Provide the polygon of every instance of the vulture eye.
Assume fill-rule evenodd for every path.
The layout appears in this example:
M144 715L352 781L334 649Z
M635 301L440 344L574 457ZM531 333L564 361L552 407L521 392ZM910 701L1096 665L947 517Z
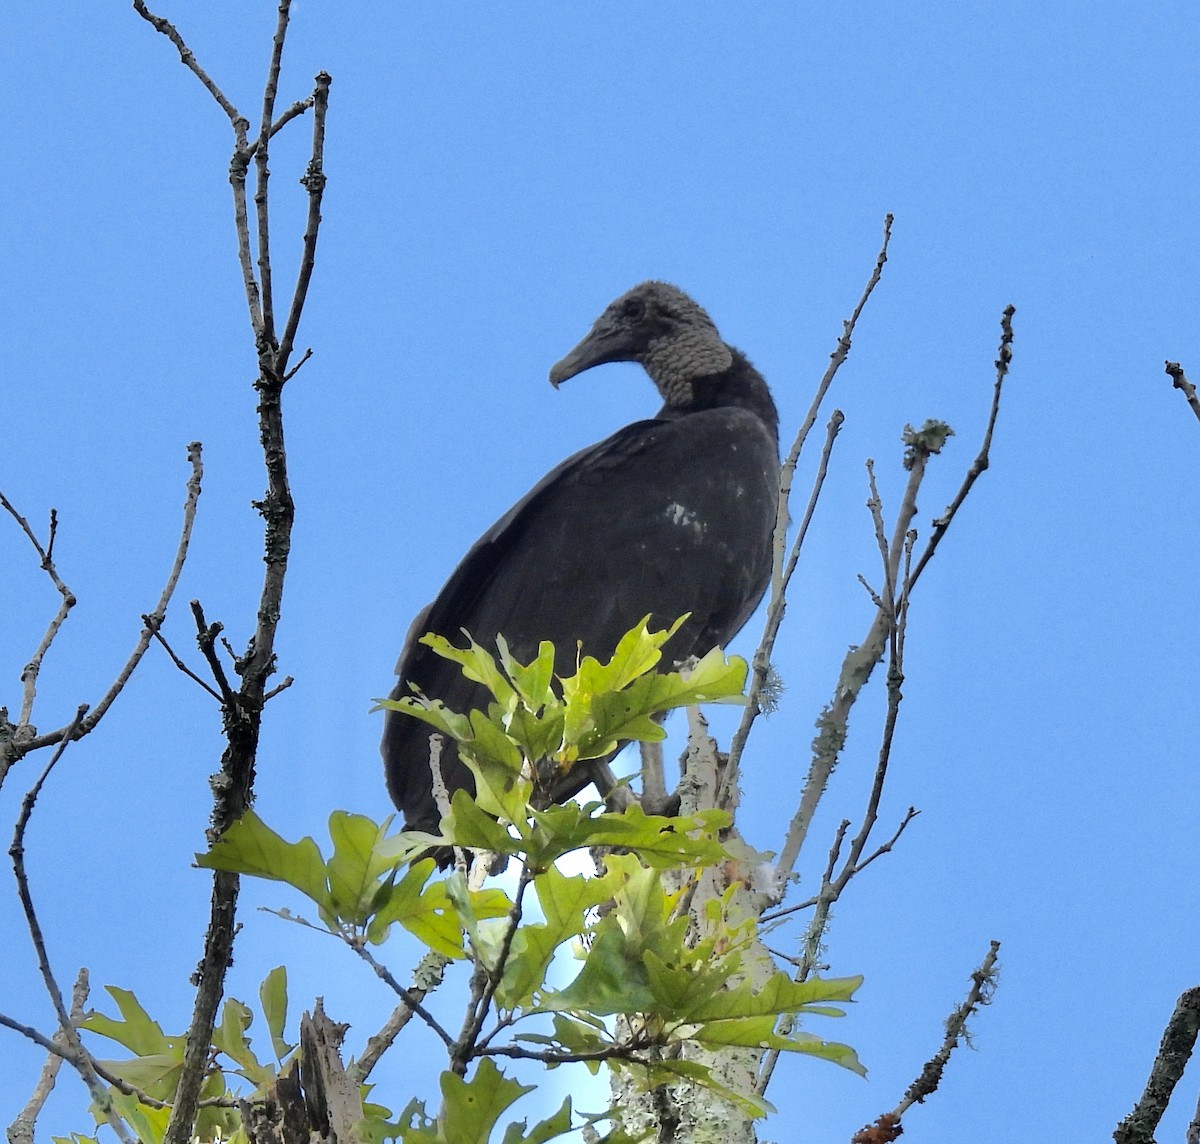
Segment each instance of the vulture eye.
M631 297L624 302L622 308L622 315L626 318L632 321L637 321L641 320L645 313L645 303L643 299L639 297Z

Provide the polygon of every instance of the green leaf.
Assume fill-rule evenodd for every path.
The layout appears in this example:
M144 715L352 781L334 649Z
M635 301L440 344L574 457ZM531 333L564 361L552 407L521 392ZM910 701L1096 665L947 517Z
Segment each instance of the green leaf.
M439 1117L440 1138L448 1144L486 1144L498 1119L508 1107L523 1095L534 1090L534 1086L526 1086L504 1076L491 1060L485 1058L480 1061L473 1077L468 1081L448 1071L442 1073L440 1082L444 1106Z
M392 840L385 839L387 824L377 824L365 816L335 810L329 818L329 830L334 852L325 868L333 911L336 917L357 926L364 925L386 884L385 877L394 875L397 864L394 854L395 845L384 845Z
M547 926L563 935L563 940L582 932L586 927L586 913L612 897L622 875L615 872L606 873L603 877L585 877L581 875L566 875L555 867L551 867L534 879L534 887Z
M169 1107L158 1109L140 1103L135 1096L119 1093L113 1093L112 1098L115 1108L134 1130L137 1134L139 1140L147 1144L160 1144L164 1137L171 1111Z
M526 809L532 793L532 786L529 780L522 777L523 756L515 744L481 712L473 711L471 718L473 741L460 744L462 758L475 777L475 801L479 809L508 823L522 827L526 820Z
M555 657L555 649L549 641L542 641L539 645L537 657L528 666L522 666L512 657L507 642L502 636L497 636L497 644L501 668L513 685L525 706L534 712L559 702L551 687Z
M258 1086L273 1079L273 1070L264 1067L252 1051L246 1032L254 1019L249 1008L235 999L227 998L222 1006L221 1019L213 1030L212 1045L234 1061L242 1075Z
M316 842L309 836L296 843L289 843L268 827L252 810L248 810L217 841L207 854L198 854L195 861L202 867L257 876L290 884L315 902L325 914L332 914L332 901L326 878L325 865Z
M287 1043L283 1037L287 1015L287 972L285 966L278 966L270 971L260 986L259 993L260 1000L272 1041L273 1050L276 1060L280 1062L293 1050L294 1046Z
M730 818L726 811L710 810L693 816L673 817L646 815L635 802L620 814L601 812L603 803L591 803L584 807L573 802L532 812L536 828L528 840L526 851L531 865L544 870L562 855L576 850L600 846L633 850L645 861L659 868L675 868L682 866L714 865L728 859L728 853L716 838L718 831L729 824Z
M715 1093L753 1118L762 1118L775 1111L774 1106L762 1098L732 1089L716 1081L709 1067L696 1061L680 1059L661 1059L644 1069L634 1068L630 1070L635 1074L644 1073L639 1078L639 1087L650 1089L673 1083L680 1078L690 1080Z
M541 1144L572 1131L571 1098L566 1097L561 1107L551 1117L539 1122L526 1133L526 1121L510 1124L506 1130L501 1144Z
M814 977L803 983L797 983L783 973L775 973L761 987L746 981L738 989L721 992L691 1010L689 1020L697 1022L729 1018L811 1011L830 1016L844 1016L841 1010L823 1006L815 1008L814 1003L830 1001L850 1001L863 980L862 976L829 979Z
M368 926L367 937L375 945L384 941L392 924L397 922L429 948L450 958L463 959L462 932L457 913L447 893L446 884L440 880L426 885L434 869L434 861L430 858L413 864L399 881L388 887L381 897L377 912Z
M552 1017L554 1033L552 1037L539 1034L516 1034L515 1040L544 1045L557 1051L580 1054L598 1052L610 1048L613 1042L602 1020L584 1013L571 1013L555 1012ZM602 1064L599 1060L581 1061L593 1076L597 1074Z
M450 815L443 820L443 832L445 837L458 846L492 851L498 853L511 855L520 852L521 841L510 836L506 828L482 810L465 790L456 790L453 795Z
M467 934L472 946L489 967L494 966L500 932L486 927L481 929L481 925L503 916L507 918L512 909L512 902L503 892L498 890L470 891L465 877L456 871L443 881L437 884L443 887L456 913L459 926Z
M115 1075L120 1077L151 1097L164 1101L172 1099L176 1091L182 1069L182 1052L166 1054L148 1054L122 1060L99 1060L100 1064Z
M394 710L416 718L428 724L438 732L454 740L470 738L469 718L464 714L458 714L447 709L441 701L436 699L429 699L422 695L409 695L396 700L386 699L375 700L376 705L372 710Z
M565 989L543 995L536 1011L572 1010L600 1016L648 1011L654 1007L654 997L649 985L646 970L639 957L631 956L625 936L613 921L601 925L578 975Z
M97 1012L92 1012L80 1026L117 1042L141 1057L162 1054L182 1059L184 1040L183 1036L169 1036L163 1033L160 1025L152 1020L131 991L114 986L105 986L106 990L116 1002L123 1020L117 1020Z
M703 967L670 965L652 950L646 950L644 957L649 983L656 1001L655 1010L668 1019L688 1020L688 1014L719 991L740 967L740 957L724 957Z
M448 640L441 636L431 633L422 636L419 642L428 646L443 658L459 664L466 678L483 684L495 697L502 707L510 710L516 699L516 692L497 666L495 660L487 650L475 642L469 633L464 633L468 640L468 647L463 649L457 648Z

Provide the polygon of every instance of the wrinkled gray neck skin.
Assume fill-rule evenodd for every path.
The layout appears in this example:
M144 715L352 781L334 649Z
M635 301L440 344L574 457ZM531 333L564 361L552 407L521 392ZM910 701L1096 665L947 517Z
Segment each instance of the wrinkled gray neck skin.
M730 348L723 342L708 316L699 306L695 306L696 313L693 327L651 340L641 361L668 406L676 409L690 406L694 397L693 380L722 373L731 367L733 358Z

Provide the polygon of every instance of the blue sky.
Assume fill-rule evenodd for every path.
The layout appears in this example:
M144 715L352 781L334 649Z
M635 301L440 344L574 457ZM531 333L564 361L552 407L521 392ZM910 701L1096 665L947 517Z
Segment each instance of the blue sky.
M322 836L330 809L387 814L370 699L386 692L405 628L477 535L562 457L658 407L638 368L607 366L552 392L545 374L614 296L648 276L679 283L771 381L789 438L877 253L884 213L897 216L891 258L832 396L847 418L777 655L788 693L746 758L742 830L761 849L778 847L804 771L806 747L846 646L866 635L871 608L854 575L877 575L862 461L875 457L887 506L898 503L902 426L937 416L958 432L924 486L925 521L944 507L977 449L990 395L1000 309L1017 305L1015 358L991 465L918 588L910 623L906 699L880 831L914 805L922 811L896 850L857 880L839 906L826 948L834 972L866 974L859 1005L830 1034L853 1043L871 1072L868 1082L819 1063L787 1062L771 1095L780 1110L763 1139L839 1141L895 1103L927 1057L992 937L1003 941L1001 988L933 1099L907 1117L909 1135L931 1143L1105 1138L1137 1097L1177 994L1200 980L1195 687L1196 468L1200 428L1161 370L1166 357L1200 372L1197 305L1196 15L1192 4L758 5L296 4L281 101L303 97L320 67L332 73L324 228L300 342L315 354L287 391L289 453L299 510L279 659L297 684L269 708L259 764L258 811L285 834ZM58 567L80 601L42 673L36 722L49 728L104 691L157 597L176 543L188 440L204 441L207 475L194 546L167 633L189 649L192 596L242 644L252 623L261 567L252 354L230 227L227 122L168 46L123 3L8 6L0 47L10 97L0 305L5 429L0 488L38 525L59 509ZM189 862L202 845L220 724L209 698L153 652L97 734L68 751L30 826L31 877L59 974L133 988L169 1031L184 1027L209 883ZM252 909L290 902L271 886L248 886L231 992L250 999L268 968L286 962L297 1008L319 993L359 1045L391 1008L383 988L333 945ZM247 115L258 103L275 5L215 2L161 8ZM0 521L0 702L17 707L20 673L57 601L15 528ZM878 687L865 701L802 864L812 888L837 822L862 810L883 705ZM50 1028L13 894L0 894L0 1012ZM302 216L306 121L273 147L277 278L290 279ZM434 1093L432 1038L415 1029L377 1078L386 1103ZM29 1094L41 1054L6 1034L0 1116L7 1124ZM86 1126L82 1086L64 1073L42 1129L59 1134ZM1158 1138L1181 1139L1199 1081L1192 1069ZM0 820L11 822L35 770L26 762L0 791ZM400 945L388 960L403 975L414 953ZM757 617L734 648L752 648Z

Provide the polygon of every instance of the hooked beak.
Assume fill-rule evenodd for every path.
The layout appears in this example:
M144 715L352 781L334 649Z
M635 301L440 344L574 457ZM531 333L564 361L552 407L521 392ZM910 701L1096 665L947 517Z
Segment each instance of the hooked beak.
M563 382L592 367L610 362L639 360L638 351L628 331L607 323L597 322L588 335L563 358L552 367L549 374L550 383L556 388Z

